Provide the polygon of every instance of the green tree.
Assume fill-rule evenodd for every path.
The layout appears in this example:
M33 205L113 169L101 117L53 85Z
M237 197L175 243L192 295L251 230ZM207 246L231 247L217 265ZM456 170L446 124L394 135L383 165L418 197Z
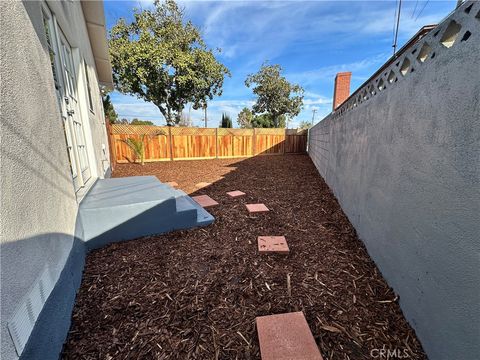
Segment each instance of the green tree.
M136 118L135 118L131 120L130 124L133 125L153 125L155 124L151 121L145 120L140 120Z
M151 140L157 136L161 135L166 136L166 132L162 130L158 130L147 134L140 134L140 138L130 137L122 141L133 151L134 157L134 163L140 158L140 164L144 166L145 158L145 144L146 140Z
M102 97L103 106L105 117L109 120L111 124L114 124L117 120L118 116L114 108L109 95L107 94L103 96Z
M144 165L144 161L145 151L144 141L146 136L144 133L143 135L141 135L140 139L135 139L137 138L130 137L122 141L130 147L134 154L134 159L135 163L139 158L140 160L141 165Z
M228 115L224 113L222 114L222 118L220 126L222 128L232 128L232 121L229 115Z
M249 108L245 107L240 111L238 115L237 120L238 125L242 128L252 128L253 126L253 115L252 111Z
M311 123L307 121L301 121L299 125L299 128L302 129L309 129L311 127Z
M253 87L253 93L258 97L254 105L253 110L255 114L269 114L272 119L274 127L280 127L281 115L294 117L298 115L302 108L303 104L303 88L296 84L290 84L282 74L283 70L280 65L269 65L265 62L256 74L249 74L245 82L246 87Z
M255 115L253 118L252 124L254 128L285 128L286 122L286 117L285 115L281 115L277 117L277 121L276 124L272 115L267 113L263 113L265 114Z
M165 118L168 124L178 123L181 119L181 113L187 103L191 102L194 109L204 108L215 95L221 95L224 77L230 74L227 68L217 61L212 50L208 49L200 34L199 30L189 21L184 21L184 11L178 6L174 0L167 0L163 2L156 0L153 10L135 10L133 23L127 24L125 19L120 19L110 32L109 45L115 85L120 92L134 95L156 105Z

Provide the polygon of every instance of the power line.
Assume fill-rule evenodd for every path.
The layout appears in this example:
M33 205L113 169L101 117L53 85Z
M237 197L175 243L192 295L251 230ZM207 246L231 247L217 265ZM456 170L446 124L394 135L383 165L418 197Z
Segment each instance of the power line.
M412 20L413 19L417 8L418 2L418 0L416 0L415 6L411 16Z
M398 2L398 0L396 0L395 6L395 10L393 23L392 34L392 39L396 38L395 37L396 20L397 16Z
M401 12L402 0L399 0L398 3L398 10L396 22L396 27L394 39L393 48L393 55L397 54L396 53L398 36L399 29L400 19Z
M426 1L424 5L420 11L415 19L415 21L417 20L425 8L429 1L430 0L426 0Z

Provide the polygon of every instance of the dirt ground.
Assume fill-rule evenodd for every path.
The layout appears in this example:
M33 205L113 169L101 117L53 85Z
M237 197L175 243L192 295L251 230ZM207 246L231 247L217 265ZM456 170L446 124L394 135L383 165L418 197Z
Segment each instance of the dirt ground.
M330 190L318 173L307 155L264 156L247 159L234 159L148 163L144 166L133 164L117 165L114 176L155 175L163 182L176 181L181 189L191 194L207 194L221 204L208 210L217 220L208 227L149 237L111 245L88 254L82 285L78 294L70 331L62 357L72 359L260 359L260 354L255 322L257 316L296 311L303 311L324 359L371 359L374 349L396 350L414 359L426 358L415 334L406 321L398 305L398 297L388 286L369 256ZM285 235L290 249L290 255L258 255L256 237L260 235ZM265 203L271 212L249 216L245 203ZM248 195L231 200L225 193L233 190L241 190ZM212 182L211 186L198 190L194 185L200 182ZM286 278L290 277L290 290Z

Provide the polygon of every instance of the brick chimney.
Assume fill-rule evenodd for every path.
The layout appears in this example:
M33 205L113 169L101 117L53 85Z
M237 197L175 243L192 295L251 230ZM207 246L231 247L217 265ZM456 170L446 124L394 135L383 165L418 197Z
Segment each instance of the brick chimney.
M342 72L336 74L335 81L333 101L333 110L335 110L349 97L350 93L350 88L351 72Z

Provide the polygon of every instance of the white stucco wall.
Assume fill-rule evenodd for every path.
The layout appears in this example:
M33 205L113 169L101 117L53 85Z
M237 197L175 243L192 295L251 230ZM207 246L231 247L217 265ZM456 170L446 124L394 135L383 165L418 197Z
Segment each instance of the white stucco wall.
M1 43L0 60L1 82L0 166L1 276L1 359L6 360L18 358L6 325L45 269L53 281L57 280L73 247L78 203L73 186L66 148L65 137L56 98L44 31L40 1L0 1L0 35ZM88 111L84 80L84 71L78 62L76 68L78 88L78 98L85 127L91 134L87 142L90 149L89 156L93 176L103 177L109 167L107 141L103 113L93 58L80 2L63 1L49 3L50 8L57 18L70 44L88 64L95 112ZM69 283L65 298L74 296L75 286ZM102 149L102 143L107 149L106 155ZM55 323L51 331L55 333Z
M430 359L478 359L480 349L480 2L475 3L466 14L473 2L468 2L415 45L339 109L312 128L309 134L309 153L317 168L333 191L383 275L400 297L400 304L406 317L415 330ZM452 19L462 26L456 41L449 49L440 42ZM432 49L423 63L416 59L426 42ZM406 56L412 64L404 76L400 70ZM387 80L392 69L395 74L391 83ZM387 87L380 91L381 78Z

